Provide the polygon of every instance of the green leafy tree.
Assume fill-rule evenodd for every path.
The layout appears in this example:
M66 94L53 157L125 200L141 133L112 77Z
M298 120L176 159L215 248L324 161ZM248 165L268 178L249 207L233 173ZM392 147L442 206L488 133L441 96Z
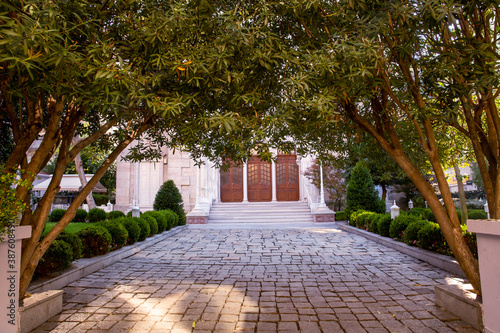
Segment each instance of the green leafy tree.
M354 126L370 135L410 178L431 208L450 247L476 291L480 293L478 262L473 256L460 232L460 223L449 189L441 159L443 144L441 133L443 126L453 126L470 142L481 173L489 205L494 212L493 217L500 217L500 194L499 187L500 161L499 138L500 118L496 103L499 76L498 67L500 56L497 45L499 31L496 29L500 7L497 1L370 1L339 1L285 4L279 11L285 17L286 26L293 26L294 49L300 53L295 61L297 73L283 79L285 98L293 108L282 107L282 118L287 120L287 127L280 135L287 134L304 143L304 150L315 150L324 154L335 149L335 136L341 126ZM421 172L409 149L412 145L424 154L442 196L443 204L439 200L432 185Z
M375 188L368 168L361 163L359 163L352 169L351 176L347 184L347 205L346 210L349 212L353 212L361 209L379 213L385 213L385 202L381 201Z
M73 218L79 206L123 150L134 140L139 140L128 156L132 161L158 159L161 147L180 147L191 152L195 160L207 155L219 165L222 157L240 160L250 155L251 148L262 142L262 152L266 151L265 132L275 121L272 115L280 98L274 77L284 69L279 65L287 56L287 49L278 47L273 38L261 38L268 33L265 17L255 16L255 11L244 2L227 3L187 2L115 1L98 4L87 0L58 2L51 1L15 0L0 4L0 97L1 121L13 143L5 162L5 172L12 175L22 168L21 179L29 184L53 157L55 161L52 181L34 211L24 208L21 225L32 225L32 237L24 242L21 261L20 298L24 296L37 264L50 245ZM84 148L98 144L107 153L92 178L77 196L57 225L40 241L41 233L65 170ZM16 197L26 203L30 196L28 188L17 186ZM39 139L39 148L30 156L30 146Z

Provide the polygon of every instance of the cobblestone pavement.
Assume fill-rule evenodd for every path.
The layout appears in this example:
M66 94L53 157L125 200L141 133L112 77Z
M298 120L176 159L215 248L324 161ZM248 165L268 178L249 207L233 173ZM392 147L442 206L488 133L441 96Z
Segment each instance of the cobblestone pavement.
M235 331L266 332L353 332L477 332L448 312L434 305L434 285L447 282L449 274L432 266L361 237L334 229L225 229L189 229L132 256L75 282L64 289L64 311L38 328L33 332L231 332Z

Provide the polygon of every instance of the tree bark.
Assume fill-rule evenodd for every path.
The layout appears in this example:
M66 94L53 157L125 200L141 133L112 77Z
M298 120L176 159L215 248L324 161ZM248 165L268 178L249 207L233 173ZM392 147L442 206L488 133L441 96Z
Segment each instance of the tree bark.
M75 168L80 180L82 189L88 184L87 180L83 166L83 165L80 153L78 153L75 158L74 163L75 161ZM86 199L88 206L89 209L92 209L96 207L95 201L94 201L92 193L92 189L88 195L87 195ZM75 137L73 141L75 144L78 140Z
M466 204L466 200L465 193L459 166L455 163L453 165L457 181L459 197L460 201L461 215L461 223L465 225L467 221L468 216L468 212Z

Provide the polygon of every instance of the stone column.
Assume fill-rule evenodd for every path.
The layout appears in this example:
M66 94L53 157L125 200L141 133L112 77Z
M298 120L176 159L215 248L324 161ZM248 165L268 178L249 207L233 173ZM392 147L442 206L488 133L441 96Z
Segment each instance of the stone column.
M277 201L276 186L276 165L273 159L272 161L271 171L272 181L272 202L276 202Z
M248 202L248 181L247 166L247 162L244 162L243 167L243 202L246 203Z
M324 193L323 178L323 174L322 163L320 160L320 205L322 206L326 206L325 201Z

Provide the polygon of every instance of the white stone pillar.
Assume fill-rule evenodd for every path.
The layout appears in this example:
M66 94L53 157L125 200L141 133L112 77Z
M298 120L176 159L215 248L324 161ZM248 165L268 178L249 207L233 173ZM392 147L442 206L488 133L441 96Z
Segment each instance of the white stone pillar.
M277 201L276 186L276 165L273 159L272 161L271 169L272 183L272 202L276 202Z
M196 176L196 200L195 204L196 206L199 202L200 194L200 178L201 174L200 170L200 166L198 166L196 170L197 171Z
M322 162L320 160L320 202L321 206L326 206L325 201L324 193L323 176Z
M396 205L395 200L393 206L391 206L391 218L392 220L399 216L400 214L400 208Z
M247 162L244 162L243 167L243 202L246 203L248 202L248 181L247 166Z

